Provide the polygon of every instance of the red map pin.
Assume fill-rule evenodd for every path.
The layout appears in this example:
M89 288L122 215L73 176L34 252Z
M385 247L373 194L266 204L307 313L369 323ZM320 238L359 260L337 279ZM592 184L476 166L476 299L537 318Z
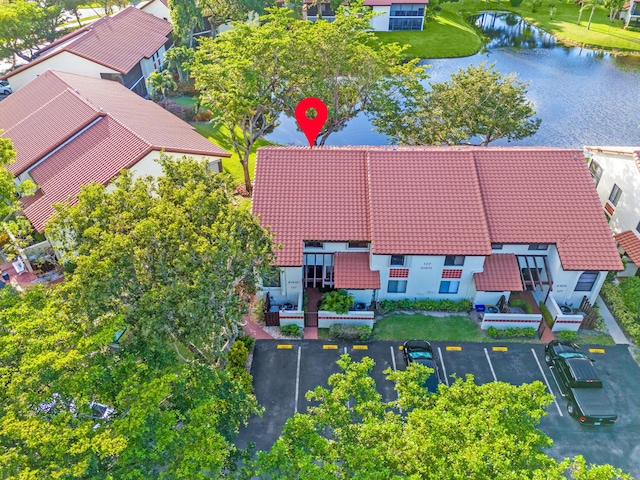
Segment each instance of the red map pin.
M299 102L295 109L295 117L299 126L307 138L311 148L313 147L318 135L326 122L328 117L328 109L322 100L312 97L308 97ZM309 118L307 115L307 110L313 108L316 112L315 118Z

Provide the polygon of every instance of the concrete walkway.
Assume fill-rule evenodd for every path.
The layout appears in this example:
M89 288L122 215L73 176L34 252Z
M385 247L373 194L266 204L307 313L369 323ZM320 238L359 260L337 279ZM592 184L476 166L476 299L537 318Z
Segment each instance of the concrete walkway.
M630 344L629 340L628 340L615 319L602 299L599 295L596 301L600 313L605 323L607 328L607 332L612 338L616 344Z

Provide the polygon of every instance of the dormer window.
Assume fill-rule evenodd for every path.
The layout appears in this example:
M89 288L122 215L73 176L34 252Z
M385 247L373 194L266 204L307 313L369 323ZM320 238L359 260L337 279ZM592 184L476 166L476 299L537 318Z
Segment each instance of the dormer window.
M304 247L307 248L323 248L323 242L317 241L305 241L304 243Z

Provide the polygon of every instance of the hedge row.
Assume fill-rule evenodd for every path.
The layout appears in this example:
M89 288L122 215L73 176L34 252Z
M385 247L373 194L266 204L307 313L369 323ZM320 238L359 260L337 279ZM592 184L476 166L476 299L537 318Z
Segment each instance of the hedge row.
M365 341L369 340L372 334L372 328L366 325L362 325L358 326L333 323L329 329L329 334L332 339L348 341Z
M611 283L605 282L602 287L600 293L607 303L612 313L621 324L627 334L633 338L637 344L640 339L640 324L637 313L633 312L626 306L619 286Z
M513 338L524 337L529 338L533 337L536 333L536 329L531 327L521 328L516 328L498 329L494 327L488 327L487 331L487 335L492 338Z
M445 299L443 300L421 299L417 300L404 299L400 300L382 300L379 305L379 310L384 313L399 310L439 311L456 312L469 311L471 308L471 301L467 299L457 301Z

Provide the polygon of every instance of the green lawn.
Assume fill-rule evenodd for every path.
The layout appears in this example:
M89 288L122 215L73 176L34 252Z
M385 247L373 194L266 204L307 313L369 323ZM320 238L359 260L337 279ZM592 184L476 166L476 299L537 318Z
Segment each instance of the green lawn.
M207 138L214 143L223 148L233 155L229 158L223 158L222 161L223 170L231 174L237 183L244 183L244 175L242 166L232 147L229 131L226 127L222 126L215 128L210 122L202 123L194 122L192 124L200 134ZM254 178L256 150L261 147L274 144L266 140L261 139L256 142L250 154L249 161L250 178Z
M487 338L469 317L463 316L432 317L434 316L395 314L374 323L373 335L376 340L398 340L419 339L437 341L461 341L478 342L487 341Z
M489 1L459 1L440 4L442 10L435 20L426 23L424 31L418 32L407 31L399 32L380 32L376 35L385 43L395 42L411 45L406 54L420 58L440 58L468 56L479 51L483 43L482 38L466 20L471 15L484 11L510 11L519 15L529 22L551 33L563 43L622 52L640 52L640 31L622 28L623 22L619 20L609 21L609 11L602 7L596 8L589 31L587 25L591 9L585 9L582 14L581 23L577 25L579 6L572 1L560 2L553 0L542 0L542 4L533 11L532 0L526 0L517 7L512 7L509 2L493 0ZM554 5L556 9L552 19L550 15L550 5Z
M615 345L615 343L610 335L608 334L596 331L590 331L580 330L575 340L576 343L581 344L604 345Z
M194 107L195 109L196 101L196 97L186 96L180 96L176 97L172 97L168 99L184 107Z
M376 32L377 37L384 43L391 43L396 42L402 45L411 45L404 53L410 57L425 58L445 58L467 56L472 55L479 51L483 43L482 39L471 25L455 12L449 12L443 10L439 16L431 22L426 23L423 31L410 31Z

